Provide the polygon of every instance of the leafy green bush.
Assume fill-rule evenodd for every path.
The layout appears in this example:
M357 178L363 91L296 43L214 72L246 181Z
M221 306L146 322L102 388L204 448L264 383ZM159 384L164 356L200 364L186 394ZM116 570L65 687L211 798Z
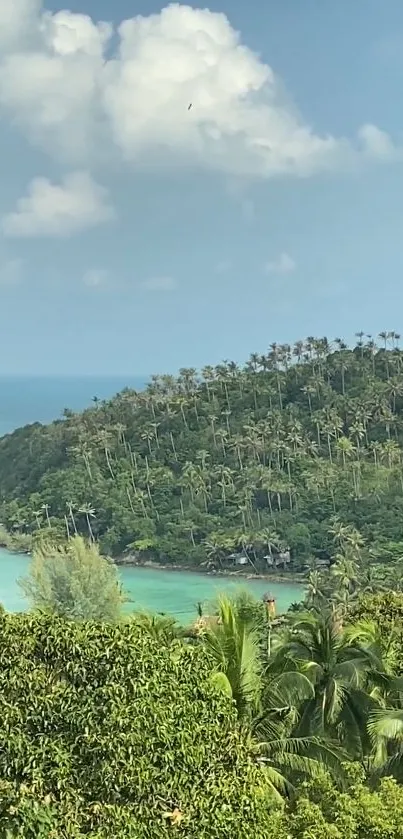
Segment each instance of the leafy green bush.
M34 616L0 614L0 780L0 837L71 837L157 839L177 833L191 839L246 839L269 836L270 810L264 770L254 764L251 744L239 728L231 702L215 690L210 678L210 662L204 648L187 646L175 640L165 645L133 623L118 625L73 622L46 615Z
M298 799L283 816L279 815L279 831L276 839L403 839L403 788L391 779L383 779L377 790L373 791L369 789L364 780L364 774L359 766L354 764L350 766L351 784L347 792L338 792L327 775L313 783L302 785Z
M28 576L20 582L33 607L49 613L72 619L89 619L114 621L119 619L123 600L116 567L107 559L100 555L98 546L93 543L86 543L82 537L76 535L63 545L56 546L45 542L35 547Z

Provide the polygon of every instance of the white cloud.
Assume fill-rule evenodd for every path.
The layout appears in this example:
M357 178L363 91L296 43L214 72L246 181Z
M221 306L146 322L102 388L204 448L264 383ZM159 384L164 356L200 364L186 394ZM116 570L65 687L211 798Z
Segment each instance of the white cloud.
M389 160L395 157L402 157L402 150L395 146L388 134L371 124L366 124L359 129L358 136L362 146L363 152L371 157Z
M37 23L42 5L41 0L1 0L0 5L0 48L5 51L20 47L29 36L30 29Z
M88 16L64 11L53 13L38 10L39 0L1 0L0 25L4 53L0 61L0 108L34 140L45 146L50 153L66 156L81 166L96 154L117 154L120 159L135 165L161 166L169 159L181 166L191 165L238 175L269 177L281 174L307 175L351 164L363 153L379 159L378 143L362 135L353 140L319 135L289 104L282 93L282 87L270 66L243 44L225 15L175 3L148 17L138 16L122 22L115 34L110 24L92 21Z
M45 178L35 178L28 187L28 195L17 202L17 210L3 217L2 224L4 235L11 237L38 237L43 236L66 237L83 229L92 227L111 219L114 215L113 210L108 203L106 190L95 182L87 172L75 172L66 176L61 184L54 184Z
M177 285L176 281L172 277L168 276L161 276L157 277L153 277L146 280L141 284L143 288L149 291L171 291L176 289Z
M290 255L283 251L276 260L267 262L265 266L265 270L267 273L280 274L286 274L291 273L296 270L297 265L294 259Z
M18 258L6 259L3 261L0 260L0 287L17 285L21 280L23 265L23 260Z
M96 288L105 284L108 276L106 271L104 269L94 268L95 269L90 269L85 272L82 278L82 282L89 288Z

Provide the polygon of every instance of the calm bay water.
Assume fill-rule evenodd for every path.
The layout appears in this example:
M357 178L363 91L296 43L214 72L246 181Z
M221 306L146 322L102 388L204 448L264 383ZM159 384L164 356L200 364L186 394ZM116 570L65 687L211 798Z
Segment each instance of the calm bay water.
M277 612L285 611L291 603L301 599L302 587L294 584L271 584L266 581L236 581L232 578L220 578L188 572L177 572L152 569L122 567L119 571L124 589L130 599L124 608L128 611L139 610L170 613L184 622L195 617L197 602L209 603L221 592L230 592L243 587L259 597L269 588L277 600ZM35 422L47 423L61 417L64 407L78 412L89 406L93 397L107 400L126 387L141 390L146 385L147 377L38 377L0 377L0 437L18 427ZM30 558L6 552L0 548L0 602L11 612L26 610L27 606L17 580L26 573Z
M96 376L74 377L12 377L0 376L0 437L18 427L35 422L47 423L61 417L64 408L69 408L74 411L80 411L89 406L94 395L100 399L108 399L126 387L142 390L146 383L148 377L122 377L116 376L104 377Z
M291 603L300 600L302 595L302 587L296 584L272 583L262 580L246 580L236 581L232 578L214 577L194 573L132 567L121 567L119 572L124 589L130 600L125 607L126 612L143 610L153 612L164 612L176 617L182 622L186 622L196 616L196 609L198 601L208 605L221 592L233 592L242 588L260 597L269 589L276 599L278 612L285 611ZM0 549L0 601L8 611L14 612L27 610L27 604L18 585L18 579L26 574L29 564L29 558Z

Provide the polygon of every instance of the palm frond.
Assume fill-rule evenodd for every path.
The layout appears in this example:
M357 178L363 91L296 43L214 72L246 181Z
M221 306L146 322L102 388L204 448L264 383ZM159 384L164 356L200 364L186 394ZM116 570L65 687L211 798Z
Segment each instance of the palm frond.
M386 710L380 709L374 711L370 716L368 724L368 731L373 742L375 742L380 738L387 740L403 740L403 710L399 709L392 709Z

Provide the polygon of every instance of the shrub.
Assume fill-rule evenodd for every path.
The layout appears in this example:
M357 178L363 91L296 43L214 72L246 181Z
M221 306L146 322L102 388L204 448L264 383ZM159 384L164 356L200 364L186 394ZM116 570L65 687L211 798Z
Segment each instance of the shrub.
M73 837L84 835L100 839L112 836L139 839L161 839L177 831L187 839L246 839L269 836L270 813L263 771L254 762L250 743L238 726L231 702L215 690L210 679L210 663L205 650L175 641L165 644L133 623L117 625L67 621L47 615L12 615L0 614L0 779L0 837L9 835Z
M111 561L100 555L98 546L93 543L86 543L82 537L76 536L66 543L58 546L48 543L44 543L36 546L27 578L21 581L21 585L33 607L46 612L74 619L96 619L113 621L119 619L123 600L116 568Z

